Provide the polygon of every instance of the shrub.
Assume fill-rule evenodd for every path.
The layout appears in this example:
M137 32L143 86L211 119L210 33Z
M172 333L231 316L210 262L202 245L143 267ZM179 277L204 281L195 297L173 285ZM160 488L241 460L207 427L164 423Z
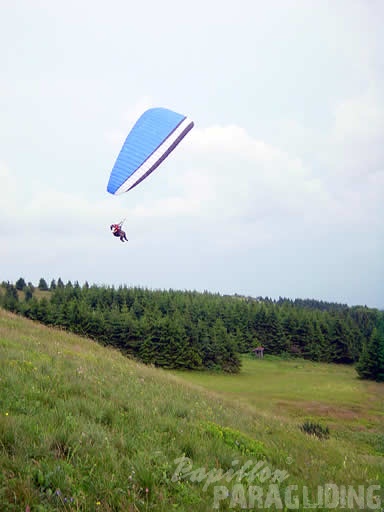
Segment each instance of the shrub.
M320 439L328 439L330 435L330 432L328 427L315 422L309 421L305 421L300 427L301 430L306 434L314 436Z
M263 443L250 437L243 433L229 427L223 427L212 422L206 422L204 425L205 430L211 434L212 436L223 440L224 443L232 448L234 448L244 455L255 455L257 456L264 455L264 447Z

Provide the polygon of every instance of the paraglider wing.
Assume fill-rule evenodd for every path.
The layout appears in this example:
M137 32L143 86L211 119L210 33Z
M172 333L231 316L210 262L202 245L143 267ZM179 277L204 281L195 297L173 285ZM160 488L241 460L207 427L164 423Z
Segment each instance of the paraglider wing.
M185 116L164 108L152 108L143 113L131 130L124 143L111 172L107 188L110 193L116 195L126 192L136 186L158 167L193 127L194 123Z

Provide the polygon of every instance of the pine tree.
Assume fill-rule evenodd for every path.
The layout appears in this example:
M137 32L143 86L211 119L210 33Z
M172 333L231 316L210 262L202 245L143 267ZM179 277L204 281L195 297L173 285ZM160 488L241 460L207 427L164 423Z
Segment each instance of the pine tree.
M44 291L48 291L48 286L44 278L40 278L38 286L39 290Z
M17 291L16 287L8 283L6 285L6 290L3 299L3 307L13 312L17 312L19 304L19 300Z
M350 334L347 325L341 319L336 319L336 320L333 326L331 342L332 360L333 362L338 363L347 364L352 362L353 360L349 347L349 342Z
M313 338L313 326L309 319L308 315L301 312L300 316L298 317L298 321L297 328L292 340L292 345L291 349L293 353L295 353L300 356L304 356L308 357L308 348L310 345Z
M261 345L267 344L268 338L268 326L267 311L266 307L262 304L258 309L254 317L254 326L256 333L256 335Z
M23 278L19 278L16 282L15 285L16 289L20 291L24 290L26 287L26 283L24 279Z
M326 361L327 355L324 337L318 321L316 319L313 324L313 334L312 340L308 349L308 356L311 360L318 361Z
M28 302L27 307L24 308L24 314L29 318L35 321L38 317L39 303L39 301L34 297Z
M33 295L33 291L29 286L25 288L25 301L27 302L32 299Z
M365 379L374 380L380 382L384 382L384 332L378 328L374 328L368 342L364 343L362 352L358 363L356 366L356 370L360 378Z
M50 302L44 297L39 301L39 305L37 311L37 320L42 323L47 324L51 323L50 311L51 307L50 306Z
M274 354L278 355L286 351L288 346L286 338L285 338L280 319L276 312L274 308L268 312L266 320L266 324L267 338L265 342L265 346L270 354Z

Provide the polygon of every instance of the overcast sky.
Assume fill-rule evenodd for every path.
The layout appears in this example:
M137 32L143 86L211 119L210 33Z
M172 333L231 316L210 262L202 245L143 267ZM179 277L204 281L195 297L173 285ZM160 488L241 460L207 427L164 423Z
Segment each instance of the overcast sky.
M315 299L384 308L384 31L384 3L380 0L194 0L186 3L179 0L65 0L0 0L0 280L14 281L21 277L36 284L41 277L100 284L138 286L156 289L207 290L224 294ZM106 192L109 175L123 141L140 113L153 106L168 107L193 118L195 127L159 169L132 191L117 197ZM112 236L108 225L125 217L129 243L124 244Z

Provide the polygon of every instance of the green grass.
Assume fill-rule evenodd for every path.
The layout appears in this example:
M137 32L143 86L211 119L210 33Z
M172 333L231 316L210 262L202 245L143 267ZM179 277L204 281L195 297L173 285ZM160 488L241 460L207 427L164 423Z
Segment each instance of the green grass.
M383 486L383 405L384 385L364 383L355 379L354 369L299 361L257 360L245 359L243 372L236 376L211 375L206 373L168 372L144 366L94 342L62 331L49 328L0 310L0 511L145 511L212 511L215 485L234 486L230 474L249 461L253 469L258 463L261 469L253 483L250 475L242 480L248 490L250 482L266 491L274 478L284 490L286 485L308 486L312 491L326 483L355 486L373 483ZM310 416L330 427L330 438L322 441L301 431L300 426ZM230 499L220 501L220 510L232 510Z
M200 372L189 373L181 372L176 373L187 381L252 406L268 415L281 416L285 418L300 419L310 416L317 418L323 418L335 425L341 422L343 429L347 426L360 428L361 424L369 424L375 429L382 431L384 408L384 388L382 384L359 380L353 366L318 363L299 359L281 360L272 357L259 360L244 357L241 375L217 375Z

